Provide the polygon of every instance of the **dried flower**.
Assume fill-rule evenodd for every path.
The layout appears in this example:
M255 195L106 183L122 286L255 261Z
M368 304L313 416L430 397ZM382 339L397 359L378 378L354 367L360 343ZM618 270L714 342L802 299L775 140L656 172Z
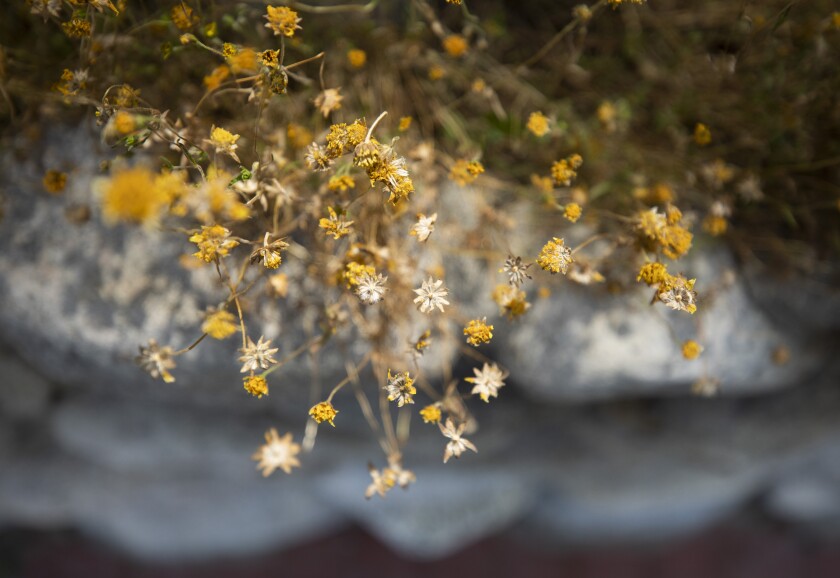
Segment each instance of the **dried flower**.
M341 102L344 98L340 93L340 88L330 88L322 91L313 101L315 106L319 109L326 119L330 114L332 112L341 108Z
M428 313L437 308L440 312L444 311L443 305L450 305L449 301L445 299L448 294L448 290L443 285L443 280L439 280L435 281L431 276L429 279L422 282L421 287L413 290L418 296L414 299L414 303L418 305L419 310L423 313Z
M176 365L173 356L173 352L172 348L168 346L160 347L154 339L150 339L147 346L139 346L140 354L135 358L135 362L145 371L149 373L153 378L162 378L164 382L171 383L175 381L169 370L174 369Z
M418 242L424 243L435 229L435 224L437 217L437 212L428 217L421 213L417 215L418 221L413 225L409 235L417 237Z
M660 284L657 296L665 305L675 310L681 310L686 311L692 314L697 311L696 300L697 294L693 289L695 283L695 279L688 280L681 275L677 276L669 276Z
M332 166L333 161L326 150L318 144L313 142L309 145L305 160L309 168L315 171L326 171Z
M267 477L280 468L287 474L291 474L292 468L301 466L297 456L301 450L301 446L293 441L292 434L287 432L282 438L274 427L265 433L265 442L251 458L258 462L257 469L261 469L263 477Z
M486 322L486 316L482 320L476 319L471 320L463 330L463 334L467 336L466 342L476 347L479 345L489 343L493 336L493 325L488 325Z
M416 394L416 388L413 386L414 380L409 376L409 372L399 373L392 375L389 368L387 378L387 383L383 389L387 392L389 401L397 401L398 408L406 404L414 404L412 395Z
M518 256L508 255L504 265L503 271L508 274L510 286L519 287L527 279L533 278L527 273L527 269L533 264L529 263L523 263L522 257Z
M278 362L272 357L278 350L278 348L270 348L271 340L265 340L262 335L256 344L248 336L246 347L240 349L241 355L237 360L243 364L240 373L251 372L261 369L267 369Z
M573 261L573 258L570 249L564 245L564 239L555 237L543 247L537 259L538 265L543 269L553 274L559 273L566 274L569 266Z
M373 275L365 272L358 280L358 284L356 288L356 292L362 302L371 305L373 305L381 301L386 290L385 283L388 279L380 274Z
M374 494L378 494L380 497L384 497L389 490L392 489L396 482L396 477L390 468L384 468L381 472L375 468L372 464L369 464L369 470L372 480L365 492L365 498L370 499Z
M526 292L510 284L503 284L496 287L492 294L493 299L500 307L502 312L512 319L522 315L532 306L527 301Z
M335 427L333 420L336 416L338 412L329 401L325 401L317 404L309 410L309 415L319 424L325 421L329 423L331 426Z
M69 21L62 23L61 27L66 36L71 39L80 39L90 37L92 33L91 23L84 19L80 18L74 18Z
M507 373L503 371L494 363L492 365L484 363L482 369L472 368L476 377L471 377L465 378L466 381L475 384L471 392L473 395L477 393L484 402L489 402L489 397L498 397L498 389L505 385L503 380L507 377Z
M256 375L250 375L243 378L243 387L248 393L260 399L264 395L268 395L268 388L266 379L264 377Z
M280 238L269 243L270 233L266 232L264 236L263 244L253 251L250 257L251 262L261 261L266 268L271 269L277 269L282 262L282 258L281 251L290 245Z
M457 459L467 448L477 453L477 448L468 440L460 436L466 427L466 423L461 423L456 427L451 418L447 418L445 425L438 424L441 432L446 438L450 439L446 446L443 459L445 464L453 455Z

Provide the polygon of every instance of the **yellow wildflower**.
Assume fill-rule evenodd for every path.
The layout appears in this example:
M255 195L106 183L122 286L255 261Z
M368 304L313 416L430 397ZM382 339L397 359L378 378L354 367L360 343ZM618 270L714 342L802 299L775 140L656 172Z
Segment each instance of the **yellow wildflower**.
M226 59L235 56L239 50L234 44L225 42L223 45L222 53Z
M250 375L243 378L243 385L245 390L250 394L260 399L264 395L268 395L268 388L266 379L264 377L256 375Z
M681 275L675 276L668 275L664 281L659 286L657 297L661 301L667 306L672 309L686 311L692 314L696 312L697 308L696 303L697 294L694 290L695 279L688 280Z
M702 225L704 230L714 237L723 235L727 230L728 226L728 222L725 217L713 214L709 214L704 220Z
M530 114L526 127L531 133L538 137L542 137L548 133L550 129L549 119L541 112L537 111Z
M688 340L683 343L682 348L682 354L685 359L689 360L693 360L697 358L703 352L703 348L700 344L693 340Z
M359 69L365 66L367 58L367 55L365 51L360 49L352 49L347 52L347 59L350 66L354 68Z
M283 35L289 38L293 37L296 30L302 28L298 25L301 20L296 12L285 6L276 7L272 6L266 6L267 13L264 17L268 20L266 27L272 30L275 35Z
M457 34L453 34L443 38L443 47L447 54L453 57L457 58L462 56L466 53L468 46L466 39L462 36Z
M486 317L480 320L476 319L471 320L463 330L463 334L467 337L466 342L476 347L482 344L488 343L492 340L494 326L486 324Z
M319 424L327 421L331 426L335 427L333 421L338 412L329 401L325 401L317 404L309 410L309 415Z
M413 397L416 393L416 389L413 385L414 381L410 376L408 371L392 375L389 368L387 376L387 382L383 389L387 392L389 401L396 401L399 408L407 404L414 404Z
M203 78L203 83L208 90L211 91L216 90L221 84L230 74L230 70L228 66L224 65L220 65L214 69L211 73Z
M445 71L442 67L437 65L434 65L429 68L428 73L428 78L433 81L442 79L446 75Z
M149 223L155 220L167 205L169 201L165 193L157 188L154 183L155 175L145 167L135 167L120 171L113 175L104 189L102 201L103 215L110 222L120 221L140 223Z
M566 158L555 162L551 168L551 173L556 185L561 186L569 186L571 182L577 175L577 169L582 165L583 161L582 157L576 153Z
M122 135L127 135L135 131L137 127L135 116L125 111L118 111L113 117L113 127Z
M61 24L61 26L63 31L68 38L74 39L78 39L90 37L92 33L92 28L89 21L79 18L75 18Z
M500 307L502 312L512 319L523 314L530 308L531 304L527 302L527 294L522 290L508 284L501 284L496 286L492 294L492 298Z
M344 193L351 189L355 188L355 181L350 175L343 175L341 176L333 176L329 179L327 187L331 191Z
M188 30L198 23L198 17L189 5L184 2L181 2L172 8L170 14L173 23L181 30Z
M564 239L555 237L545 244L540 253L537 259L538 265L543 269L553 274L559 273L566 274L569 266L573 261L573 258L570 249L564 245Z
M227 61L234 73L248 72L257 70L258 53L251 48L246 47L238 50L235 54L227 57Z
M708 127L704 124L698 123L695 127L693 136L694 140L698 145L703 146L708 145L711 141L712 137L711 132Z
M599 106L596 112L596 115L600 123L605 130L610 133L617 131L617 114L618 112L616 106L612 103L608 101L603 101Z
M411 116L404 116L406 117L401 117L399 122L398 129L401 132L406 132L411 126L413 120Z
M637 277L637 281L641 281L650 286L658 284L664 281L668 277L667 268L664 264L657 262L643 264Z
M442 413L439 407L435 403L427 406L420 410L420 414L425 424L426 423L438 423L441 419Z
M575 203L567 203L564 209L564 217L569 221L573 223L577 222L583 212L579 204Z
M287 275L283 273L280 273L269 276L268 282L271 292L278 297L285 298L288 294L289 284L289 280Z
M199 250L194 256L208 263L212 262L219 257L226 256L231 249L239 245L237 241L229 238L231 231L219 225L214 225L210 226L203 226L201 231L190 236L189 241L196 244Z
M238 146L236 143L239 139L241 135L234 134L223 128L212 126L209 143L215 147L215 152L227 154L231 156L236 162L240 161L235 151Z
M365 275L376 275L375 267L352 261L346 264L345 268L342 272L342 279L345 285L348 289L352 289L359 284L360 279Z
M233 314L223 309L219 309L210 313L206 318L202 326L202 331L213 339L222 340L236 333L237 329L236 319Z
M459 159L452 167L449 174L449 178L460 186L464 186L475 181L479 175L483 173L485 169L481 163L477 161L467 161L463 159Z
M321 218L319 222L319 227L325 230L326 235L332 235L335 240L337 240L347 235L351 232L350 227L353 223L353 221L345 221L344 215L343 213L339 214L333 207L328 207L329 218Z
M48 170L43 178L42 183L45 190L52 194L59 194L65 189L67 180L67 175L63 172L55 170Z

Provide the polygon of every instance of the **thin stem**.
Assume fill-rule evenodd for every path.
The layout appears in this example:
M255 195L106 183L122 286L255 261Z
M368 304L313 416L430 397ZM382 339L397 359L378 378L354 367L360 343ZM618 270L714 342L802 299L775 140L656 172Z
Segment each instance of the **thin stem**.
M373 131L379 122L387 115L387 111L383 111L371 125L368 131L364 142L369 142Z

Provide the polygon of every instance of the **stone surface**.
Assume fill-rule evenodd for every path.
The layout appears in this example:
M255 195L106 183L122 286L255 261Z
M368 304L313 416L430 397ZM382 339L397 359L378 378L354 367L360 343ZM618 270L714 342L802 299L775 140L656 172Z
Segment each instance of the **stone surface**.
M270 397L258 401L241 391L234 343L207 342L179 362L176 385L152 381L131 363L138 344L152 337L180 348L195 338L202 311L223 297L209 270L190 272L173 265L189 247L182 239L141 229L103 226L97 218L77 226L63 218L67 206L93 203L94 141L83 129L72 135L56 127L43 154L15 162L4 156L6 217L0 224L0 293L0 341L16 353L0 356L0 523L39 528L74 527L142 557L169 560L240 554L295 543L354 521L400 552L420 560L441 557L506 527L562 544L661 540L703 528L751 503L776 518L820 531L840 527L840 455L840 370L834 322L814 314L806 323L771 313L788 290L756 299L755 280L728 273L736 267L726 252L707 247L686 264L704 298L695 317L648 305L650 296L645 290L616 296L553 278L551 299L537 299L523 323L500 321L488 296L498 279L494 266L451 250L447 280L463 314L490 316L498 329L489 353L511 369L508 384L491 404L471 403L479 427L467 435L480 450L442 465L444 442L436 427L414 420L404 464L419 476L414 487L365 502L369 462L383 468L382 453L348 390L339 394L338 428L321 427L313 452L302 455L302 469L263 480L250 458L269 426L301 436L310 404L311 364L304 358L272 376ZM266 337L283 336L281 355L302 342L316 318L295 307L313 288L305 287L287 301L263 300L262 308L248 311ZM322 351L317 364L323 389L343 376L345 358L362 355L348 334ZM66 194L55 198L36 192L45 168L76 165ZM721 379L722 399L687 398L691 383L703 375ZM707 348L698 362L682 361L677 344L687 338L698 338ZM811 308L830 318L835 307L829 297L812 299ZM452 212L473 192L443 195ZM791 353L788 363L775 366L770 357L782 345ZM453 345L439 343L434 364L458 351ZM536 230L526 227L522 247L539 247ZM475 359L457 364L454 377L470 375ZM803 311L804 303L795 302L789 311Z

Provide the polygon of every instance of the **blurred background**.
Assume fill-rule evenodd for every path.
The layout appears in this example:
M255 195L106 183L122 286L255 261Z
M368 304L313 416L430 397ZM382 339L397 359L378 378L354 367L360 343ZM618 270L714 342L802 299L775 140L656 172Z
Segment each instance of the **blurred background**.
M335 429L322 426L300 469L263 478L251 458L268 427L302 436L314 390L342 380L348 355L359 353L351 333L332 341L314 356L302 356L273 376L271 395L259 401L243 393L229 343L209 341L179 360L176 384L154 381L133 364L139 345L153 338L182 348L193 340L205 308L220 298L215 272L180 266L190 244L166 231L102 223L96 191L104 159L113 159L89 102L82 112L48 92L76 50L20 1L0 28L0 86L5 90L0 165L0 577L120 577L399 576L750 577L840 577L840 117L838 59L840 18L832 2L614 2L555 42L557 32L582 15L575 2L494 0L459 8L447 2L375 2L363 14L320 14L299 3L311 44L290 45L304 57L324 48L366 50L367 69L336 63L328 74L347 91L346 109L370 112L384 103L416 118L421 137L404 136L406 149L430 141L441 151L481 151L489 174L474 187L462 188L433 173L419 180L461 227L483 226L469 211L493 193L518 221L508 242L536 252L555 206L529 187L532 167L577 149L587 158L580 175L585 215L642 207L655 182L670 182L697 236L679 268L698 278L701 308L694 317L650 306L650 290L635 286L618 257L602 269L608 282L592 286L546 282L523 322L508 323L496 315L497 337L483 352L512 371L498 401L472 404L478 428L468 435L480 450L442 464L444 443L436 428L416 421L402 459L418 482L365 501L369 461L382 466L381 449L349 395ZM161 28L135 84L162 103L178 92L200 99L207 66L191 73L164 65L159 53L179 35L166 15L175 1L137 3ZM311 336L317 321L300 305L311 288L305 285L253 306L254 331L276 340L283 356ZM487 268L449 254L446 281L465 311L495 311ZM552 147L528 137L524 120L539 107L557 124ZM463 35L470 45L466 57L447 55L437 44L438 26ZM431 359L452 363L452 376L471 376L474 363L439 344ZM70 175L60 195L44 189L44 174L56 167ZM697 361L682 359L680 342L699 339L705 348ZM222 34L247 34L241 18L217 19ZM712 143L703 149L691 140L700 121L712 128ZM237 105L217 101L206 115L224 117ZM724 230L701 225L726 206ZM303 269L291 259L282 265L292 278ZM603 223L584 220L587 232L602 232ZM307 93L290 106L311 106Z

